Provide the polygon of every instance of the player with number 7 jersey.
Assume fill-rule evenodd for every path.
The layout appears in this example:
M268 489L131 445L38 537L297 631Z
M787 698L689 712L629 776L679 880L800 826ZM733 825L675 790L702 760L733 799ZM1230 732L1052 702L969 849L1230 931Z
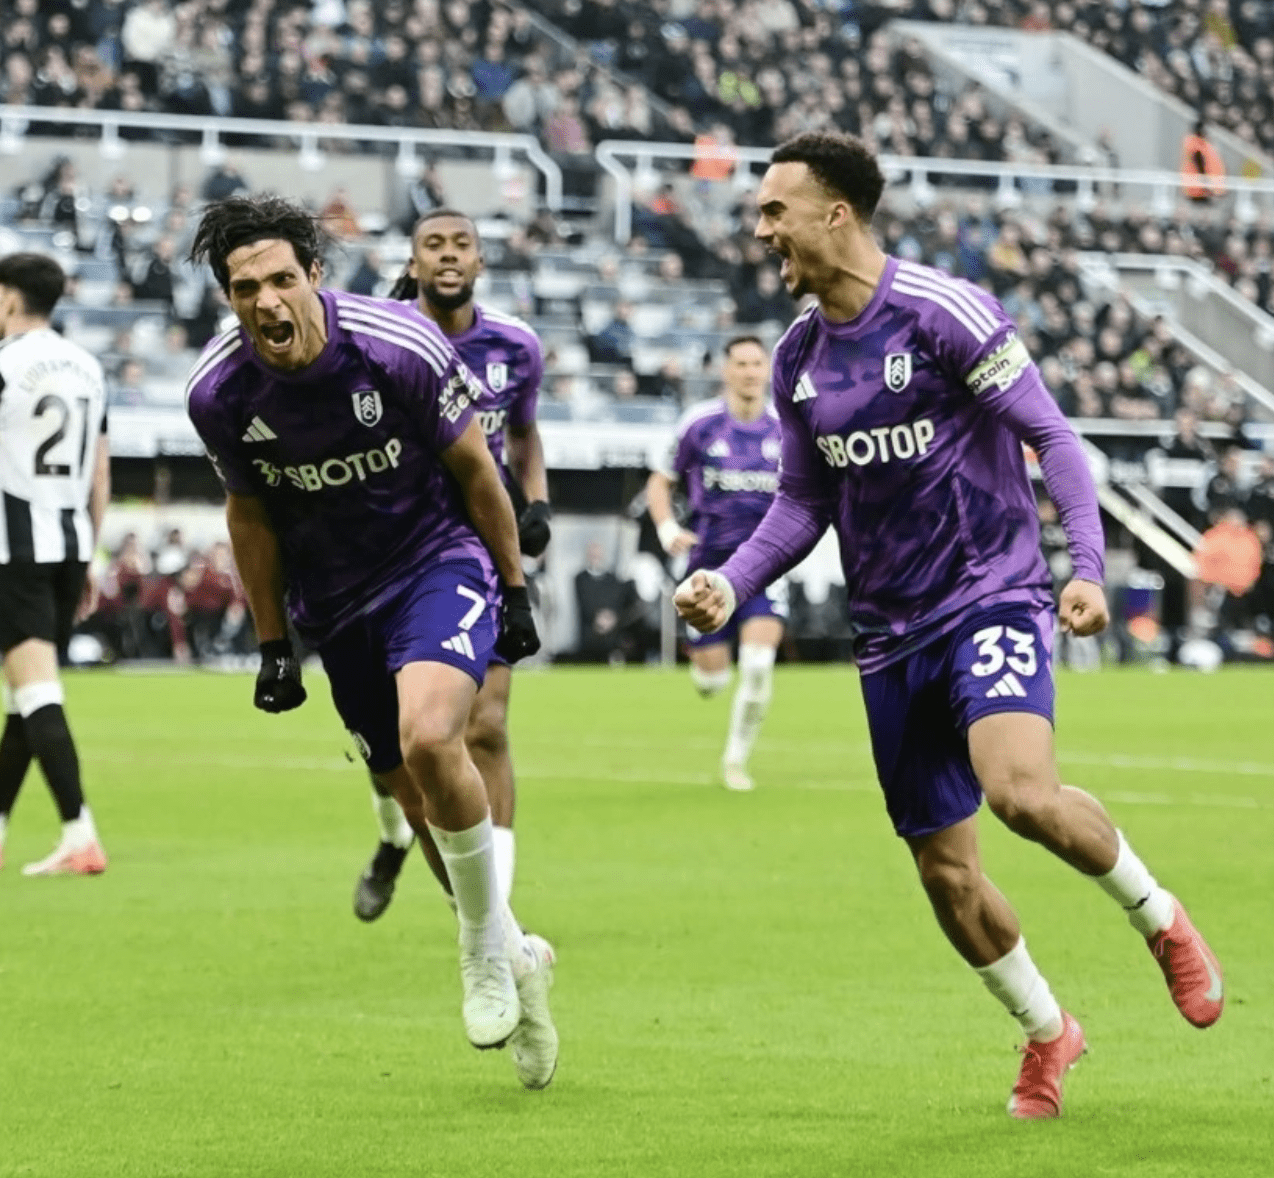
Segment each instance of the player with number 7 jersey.
M321 289L321 259L327 241L318 220L293 202L266 196L218 201L205 208L192 247L192 260L209 262L238 323L207 346L188 382L188 411L226 487L228 531L261 643L262 664L253 701L262 710L282 713L307 698L287 631L287 619L316 647L328 676L333 703L368 765L406 812L431 834L452 885L459 922L464 1026L475 1048L499 1048L534 1022L537 1086L546 1085L556 1064L557 1038L544 996L551 965L526 938L498 890L489 803L464 739L466 723L494 653L514 663L540 646L526 595L515 513L473 411L482 389L438 328L401 305Z

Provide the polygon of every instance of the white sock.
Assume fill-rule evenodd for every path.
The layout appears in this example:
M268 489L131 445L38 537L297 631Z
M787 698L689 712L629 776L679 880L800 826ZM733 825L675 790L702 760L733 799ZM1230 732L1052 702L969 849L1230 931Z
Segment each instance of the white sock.
M740 681L733 700L731 721L724 758L727 764L746 765L772 696L774 663L776 652L773 647L755 644L741 644L739 650Z
M516 853L514 832L511 828L493 824L493 845L499 898L506 904L509 902L514 876Z
M526 953L524 932L511 910L509 903L516 860L515 832L509 827L493 825L493 846L499 899L501 903L501 920L507 954L517 966Z
M1018 942L1005 956L987 966L974 968L987 988L1004 1006L1029 1038L1045 1041L1055 1038L1062 1030L1061 1010L1048 985L1029 955L1024 938L1020 937Z
M61 838L61 847L66 850L77 851L97 841L97 833L88 805L82 805L80 813L76 818L64 823Z
M488 813L476 826L463 831L449 832L430 824L429 828L450 877L460 928L460 943L464 951L492 956L504 951L505 936L500 911L503 906L498 898L492 839L492 824Z
M414 838L414 833L405 817L403 810L394 797L383 797L373 789L372 793L373 809L381 835L381 840L401 849L409 848Z
M8 817L6 814L0 814L0 847L3 847L7 833Z
M1095 877L1097 884L1128 913L1129 922L1144 937L1149 937L1171 926L1175 914L1171 895L1159 886L1144 864L1131 849L1121 832L1117 830L1119 851L1115 866L1105 875Z

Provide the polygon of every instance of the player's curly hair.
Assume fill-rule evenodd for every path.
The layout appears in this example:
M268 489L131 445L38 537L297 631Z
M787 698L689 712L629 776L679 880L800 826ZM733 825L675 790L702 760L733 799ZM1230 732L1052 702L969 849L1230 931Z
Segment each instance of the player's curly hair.
M228 255L236 249L258 241L276 239L290 242L298 262L308 272L315 261L320 261L332 240L318 218L302 207L274 194L267 194L252 196L234 196L209 204L204 210L189 253L190 260L198 264L206 259L223 291L229 291Z
M410 237L414 247L415 236L422 226L432 220L448 217L452 217L468 221L473 227L475 240L481 245L481 239L474 219L469 215L457 209L443 206L429 210L419 217L413 226ZM401 301L415 301L419 296L419 284L416 278L410 274L410 261L387 295L389 299Z
M771 163L799 162L805 163L824 188L848 201L862 223L870 222L883 192L885 181L876 157L862 140L850 134L830 132L806 132L784 141L771 154Z
M26 314L48 319L65 289L65 273L56 261L45 255L32 252L16 252L0 259L0 285L20 292Z

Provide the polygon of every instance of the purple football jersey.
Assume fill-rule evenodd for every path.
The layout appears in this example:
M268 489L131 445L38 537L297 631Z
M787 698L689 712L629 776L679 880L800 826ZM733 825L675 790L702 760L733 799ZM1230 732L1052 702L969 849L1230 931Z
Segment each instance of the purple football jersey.
M475 408L490 450L503 470L505 463L505 426L523 429L534 422L544 367L542 347L533 329L522 320L474 303L475 321L467 331L448 338L463 361L478 378L485 391Z
M491 558L471 524L458 485L439 457L466 430L483 390L437 328L402 304L321 290L329 340L319 357L301 372L280 372L263 363L238 325L210 342L187 383L188 411L228 492L261 499L280 542L290 615L302 636L317 642L394 593L427 562L473 557L490 571Z
M1101 582L1103 551L1096 497L1079 445L998 301L979 288L933 269L889 258L876 292L856 319L835 324L813 306L793 324L774 351L773 388L783 434L781 494L755 538L722 569L743 600L778 566L801 558L829 522L838 533L858 662L864 672L876 671L956 626L970 606L1003 603L1051 606L1051 578L1040 552L1037 510L1023 452L1023 439L1038 448L1048 487L1066 523L1077 577ZM790 539L797 516L803 536Z
M778 471L781 454L781 430L777 413L769 404L755 422L742 422L731 416L723 396L693 406L681 418L665 475L680 481L688 499L689 515L686 526L699 537L699 545L690 553L688 568L695 569L716 557L723 559L752 534L769 508L778 487Z

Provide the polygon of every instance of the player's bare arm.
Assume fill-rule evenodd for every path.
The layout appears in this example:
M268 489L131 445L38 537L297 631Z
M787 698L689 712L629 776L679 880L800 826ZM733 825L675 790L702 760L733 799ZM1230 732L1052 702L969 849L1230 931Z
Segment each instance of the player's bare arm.
M547 474L542 442L537 424L533 421L523 426L508 425L506 439L509 468L526 497L527 505L518 519L519 542L522 553L538 558L546 549L551 537Z
M510 425L507 429L509 467L529 502L548 501L548 481L542 441L536 422L521 427Z
M441 453L442 460L460 485L467 510L475 529L491 553L503 584L508 587L521 587L525 584L518 541L517 523L512 504L487 445L480 424L474 419L459 438Z
M109 441L107 434L100 434L95 447L94 467L88 508L95 542L100 534L101 526L110 498L111 485Z
M227 497L227 523L234 556L254 620L259 643L286 639L287 631L284 610L284 576L278 540L260 498L230 493Z
M648 478L647 487L648 507L661 544L669 555L677 556L689 551L699 542L699 536L681 527L675 517L672 504L672 479L663 471L653 471Z

